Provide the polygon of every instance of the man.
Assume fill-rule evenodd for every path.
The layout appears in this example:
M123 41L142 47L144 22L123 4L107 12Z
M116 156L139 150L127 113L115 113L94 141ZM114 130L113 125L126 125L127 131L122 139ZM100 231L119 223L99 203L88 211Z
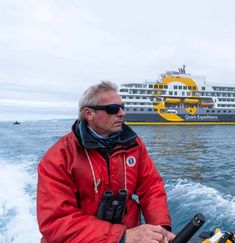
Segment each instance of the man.
M155 167L142 141L127 125L123 124L124 113L124 106L120 97L117 92L117 87L112 82L102 82L90 87L81 98L79 118L74 124L71 132L63 137L50 148L41 160L38 169L37 210L39 227L43 237L42 242L70 242L124 242L129 243L136 242L153 242L166 243L175 237L170 231L171 223L163 181ZM100 210L103 193L109 189L115 197L121 188L128 192L124 215L119 223L114 222L98 217L96 212ZM140 206L147 224L140 225ZM135 194L139 197L139 204L131 196Z

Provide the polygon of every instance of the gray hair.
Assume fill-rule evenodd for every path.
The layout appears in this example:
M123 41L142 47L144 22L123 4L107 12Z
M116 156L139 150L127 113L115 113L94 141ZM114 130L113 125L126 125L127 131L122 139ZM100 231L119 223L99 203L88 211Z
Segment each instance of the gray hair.
M103 92L110 91L118 92L118 88L117 85L109 81L101 81L101 82L95 85L90 86L82 95L79 102L79 112L78 116L79 120L83 120L84 119L83 112L83 108L87 106L97 105L100 99L99 94Z

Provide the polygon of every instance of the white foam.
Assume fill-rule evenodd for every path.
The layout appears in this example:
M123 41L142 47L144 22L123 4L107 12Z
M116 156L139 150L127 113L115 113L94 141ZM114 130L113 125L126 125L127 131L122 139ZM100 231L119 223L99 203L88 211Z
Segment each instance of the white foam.
M185 180L180 179L172 183L167 184L166 186L168 193L168 199L176 201L181 204L177 206L182 213L181 209L182 210L191 211L196 209L206 214L209 221L212 225L214 221L221 223L225 222L229 225L234 225L235 211L235 197L233 196L224 194L220 192L213 188L197 183L191 181Z
M0 242L27 243L40 242L41 236L38 229L36 218L36 205L34 197L26 191L26 187L31 187L35 188L36 183L36 179L35 175L36 174L32 175L27 172L27 163L23 163L19 165L11 164L7 162L0 161L0 219L5 221L0 223L4 225L2 225L0 231Z

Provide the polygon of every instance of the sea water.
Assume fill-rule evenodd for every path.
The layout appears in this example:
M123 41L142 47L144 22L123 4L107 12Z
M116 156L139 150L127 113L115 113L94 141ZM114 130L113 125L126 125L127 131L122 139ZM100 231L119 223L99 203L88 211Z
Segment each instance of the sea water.
M235 231L235 126L219 125L173 126L136 126L132 127L142 138L157 168L164 179L174 231L176 234L198 212L203 213L206 218L206 223L201 230L207 231L214 230L216 226L226 230ZM0 242L29 243L40 242L41 236L38 229L36 217L36 190L37 176L36 169L39 160L48 148L64 134L70 131L73 120L52 120L50 121L31 121L23 122L19 125L15 125L11 122L0 122Z

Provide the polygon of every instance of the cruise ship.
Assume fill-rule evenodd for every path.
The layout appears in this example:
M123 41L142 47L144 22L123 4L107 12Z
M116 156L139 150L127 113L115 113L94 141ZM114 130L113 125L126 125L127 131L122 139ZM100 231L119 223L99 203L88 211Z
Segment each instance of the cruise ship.
M119 93L125 105L125 110L126 114L125 118L125 122L131 125L148 125L181 124L185 125L194 124L235 124L235 87L222 85L207 85L204 77L189 74L185 72L185 65L177 70L179 71L167 71L160 75L159 79L154 81L145 81L141 83L133 82L122 84L120 88Z

